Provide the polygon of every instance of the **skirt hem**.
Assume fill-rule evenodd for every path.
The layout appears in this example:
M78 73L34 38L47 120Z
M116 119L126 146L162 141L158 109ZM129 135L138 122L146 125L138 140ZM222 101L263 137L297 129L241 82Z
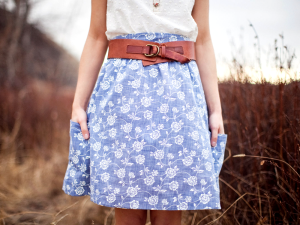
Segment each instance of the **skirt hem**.
M220 207L220 200L219 203L215 205L219 205L219 206L211 207L200 208L196 208L178 209L159 209L147 207L140 207L136 208L124 207L119 207L115 205L107 203L105 202L104 204L103 202L99 203L97 201L93 200L92 195L91 197L90 193L86 194L86 191L84 194L80 195L73 194L69 192L66 191L64 187L61 189L68 195L74 197L90 196L90 201L98 205L106 207L116 208L129 209L146 210L160 210L173 211L177 211L184 210L182 211L189 210L204 210L219 209L223 209ZM220 198L221 197L217 198L220 199ZM105 195L100 195L103 196Z

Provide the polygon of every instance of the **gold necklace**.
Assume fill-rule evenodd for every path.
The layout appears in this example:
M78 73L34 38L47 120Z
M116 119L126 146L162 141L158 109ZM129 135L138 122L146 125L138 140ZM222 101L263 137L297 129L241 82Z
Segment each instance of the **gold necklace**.
M160 2L160 0L153 0L153 3L154 7L158 7Z

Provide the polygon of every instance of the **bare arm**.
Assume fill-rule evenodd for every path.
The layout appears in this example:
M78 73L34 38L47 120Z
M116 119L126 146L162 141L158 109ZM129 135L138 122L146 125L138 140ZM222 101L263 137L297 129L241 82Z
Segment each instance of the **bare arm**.
M87 118L86 111L90 97L94 87L96 81L108 47L108 42L107 38L105 34L106 28L106 14L107 0L92 0L91 20L88 35L84 47L80 60L78 78L74 99L72 109L72 113L71 120L80 124L83 135L85 139L89 139L89 133L87 127Z
M212 133L211 144L214 147L217 140L218 133L224 134L224 130L222 114L218 86L217 74L215 54L214 51L210 34L209 25L209 0L195 0L195 4L192 13L192 15L197 24L198 28L198 34L195 45L196 45L196 62L198 66L199 71L204 90L209 113L209 126Z

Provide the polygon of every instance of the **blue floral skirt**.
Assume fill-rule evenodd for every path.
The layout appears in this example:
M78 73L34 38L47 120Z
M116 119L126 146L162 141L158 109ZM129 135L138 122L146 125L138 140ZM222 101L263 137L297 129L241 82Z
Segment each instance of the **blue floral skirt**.
M208 110L198 67L194 60L184 64L176 61L160 63L143 67L141 60L131 59L111 58L104 63L101 69L87 107L87 120L90 137L87 141L83 138L79 123L70 120L70 131L69 160L62 188L67 195L76 196L90 195L91 201L102 206L133 209L168 210L186 210L221 209L219 183L219 174L223 163L227 134L219 134L216 147L211 147L210 140L211 135L208 124ZM143 33L120 35L113 38L147 40L161 43L172 41L190 40L182 35L167 33Z

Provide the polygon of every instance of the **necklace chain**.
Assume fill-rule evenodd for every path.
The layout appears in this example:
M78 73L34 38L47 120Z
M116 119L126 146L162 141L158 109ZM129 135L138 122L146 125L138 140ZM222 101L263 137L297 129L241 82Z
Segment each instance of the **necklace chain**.
M160 0L153 0L153 3L154 7L158 7L160 2Z

